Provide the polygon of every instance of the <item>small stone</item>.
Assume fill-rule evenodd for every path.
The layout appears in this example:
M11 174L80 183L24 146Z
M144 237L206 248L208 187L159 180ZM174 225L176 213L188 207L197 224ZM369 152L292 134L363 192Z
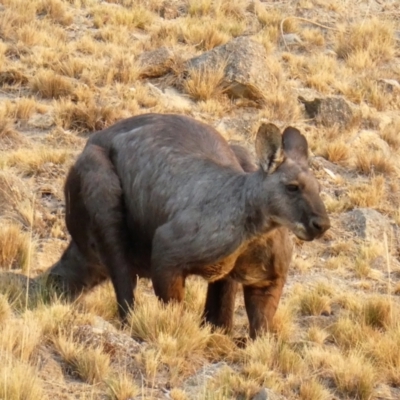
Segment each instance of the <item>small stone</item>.
M354 115L352 110L348 103L343 98L339 97L317 98L313 100L309 101L301 96L298 98L304 105L307 113L311 118L315 118L316 122L328 127L336 125L343 129L349 128L352 124L354 119Z
M265 388L263 388L251 399L254 400L268 400L268 394Z
M379 83L383 88L385 90L388 92L400 91L400 84L397 80L393 79L381 79L380 78Z
M148 51L143 53L139 56L138 60L141 70L141 77L159 77L164 75L170 71L171 66L173 62L174 54L171 50L166 47L161 47L153 51Z
M288 33L290 34L284 34L283 37L282 36L284 42L288 45L298 44L302 44L303 43L301 39L298 35L293 33Z

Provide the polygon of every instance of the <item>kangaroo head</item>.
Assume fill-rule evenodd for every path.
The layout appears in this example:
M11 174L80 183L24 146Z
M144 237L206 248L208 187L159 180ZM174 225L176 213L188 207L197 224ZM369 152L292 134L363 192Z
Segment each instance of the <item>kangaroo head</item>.
M264 176L263 187L272 201L268 201L268 212L273 222L288 228L300 239L309 241L319 237L330 227L330 222L324 205L320 197L320 186L315 177L308 166L308 144L306 138L296 129L292 127L286 128L282 135L276 126L272 124L262 124L258 131L256 139L256 151Z

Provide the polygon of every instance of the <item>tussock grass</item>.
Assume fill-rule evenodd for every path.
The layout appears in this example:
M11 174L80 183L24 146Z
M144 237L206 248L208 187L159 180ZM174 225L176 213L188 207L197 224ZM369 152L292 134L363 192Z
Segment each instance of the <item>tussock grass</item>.
M323 154L325 158L332 162L339 163L346 161L349 158L350 154L349 148L347 144L342 140L336 140L338 141L331 142L327 144L324 150Z
M189 69L188 74L188 78L184 79L183 86L185 92L195 99L204 101L222 94L223 90L222 85L226 63L222 62L214 68Z
M321 370L320 377L332 380L336 389L341 395L364 400L369 399L374 394L374 390L377 374L376 370L370 361L366 358L358 351L354 350L350 351L347 355L343 355L338 352L319 349L315 348L308 351L307 360L312 366L313 370Z
M110 356L103 352L102 348L86 348L73 341L68 336L60 335L54 338L54 344L56 349L67 364L71 368L71 372L76 375L84 381L90 384L94 384L106 381L110 372Z
M87 132L91 132L102 129L111 124L121 117L121 110L115 107L116 106L97 104L94 100L84 101L79 101L75 103L70 100L59 100L55 105L55 120L57 125L65 129L72 130L80 133Z
M180 35L186 43L193 45L202 50L210 50L217 46L222 45L229 41L230 36L227 32L222 30L216 23L215 20L210 19L201 23L198 23L197 20L187 19L184 25L181 26Z
M336 51L339 57L347 59L351 56L358 52L359 56L361 51L367 52L369 59L376 63L388 61L394 56L394 48L395 44L394 37L394 32L392 24L388 21L380 20L376 18L371 18L360 23L358 22L352 25L348 31L338 36Z
M386 196L386 179L382 176L373 176L369 184L362 184L356 185L350 188L348 194L350 201L357 207L378 207L382 206L385 200Z
M301 384L300 389L299 395L301 400L328 400L332 398L332 394L316 379L312 379L306 381Z
M126 374L116 375L109 379L107 383L109 394L109 398L113 400L123 400L137 396L141 393L140 389L133 381L132 377Z
M2 221L0 225L0 270L3 269L8 270L16 268L26 270L27 267L30 260L31 246L31 239L29 233L22 231L20 225L9 223Z
M363 317L366 324L373 327L378 328L386 329L392 325L393 319L392 307L390 302L387 298L377 297L372 297L367 300L363 305Z
M37 400L48 399L44 391L36 369L27 363L11 358L8 356L3 356L1 365L0 366L0 397L8 400L22 400L26 399Z
M42 71L33 77L30 83L32 91L37 94L46 99L56 99L70 95L73 93L74 87L70 80L49 70L45 71Z
M148 302L138 302L134 312L129 316L129 329L132 336L144 340L157 344L164 355L173 356L178 349L181 357L190 357L191 361L195 363L196 357L201 356L207 344L209 328L200 328L200 314L193 314L183 309L181 305L170 304L165 306L158 302Z
M12 313L10 305L8 302L7 298L2 293L0 296L0 324L2 325L8 320Z
M145 29L153 22L154 14L145 7L134 5L128 8L112 8L104 4L92 7L93 21L96 28L100 28L107 25L118 26L127 26L133 28Z
M390 175L395 172L394 161L393 159L389 158L380 152L372 151L368 152L364 152L356 154L355 163L355 167L356 171L366 175L370 175L374 173L385 174Z
M325 294L321 293L318 289L319 288L315 288L304 292L299 295L298 304L299 313L302 315L313 315L330 314L331 310L330 306L331 302L330 298Z
M400 149L400 119L396 119L391 123L385 126L383 130L381 132L381 137L395 150L396 150Z
M31 361L34 358L40 344L42 337L42 328L36 319L30 313L25 313L21 318L17 318L13 320L10 320L0 328L1 335L0 344L0 352L12 355L17 359L27 362Z
M51 149L47 147L38 147L33 149L28 149L22 148L18 150L14 150L4 154L0 154L0 168L14 167L22 173L26 175L32 175L40 172L44 165L48 163L59 165L65 164L70 158L72 154L72 151L65 149Z
M38 3L38 7L37 12L40 14L44 15L52 20L54 22L66 26L70 25L73 21L73 16L67 9L65 2L58 0L43 0Z

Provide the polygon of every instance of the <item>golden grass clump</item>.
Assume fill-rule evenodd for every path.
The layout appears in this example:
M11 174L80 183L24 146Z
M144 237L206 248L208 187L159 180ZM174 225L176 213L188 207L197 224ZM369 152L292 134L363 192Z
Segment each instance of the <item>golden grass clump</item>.
M11 308L11 307L6 296L2 294L0 294L0 326L2 326L5 322L5 321L9 319L12 313Z
M397 118L391 123L385 126L381 132L381 135L382 139L386 141L393 150L397 150L400 149L400 118Z
M73 341L67 336L61 334L53 338L55 348L63 359L78 376L84 381L90 384L105 382L110 373L110 356L104 352L101 347L94 347L87 348Z
M332 398L332 394L316 379L309 379L311 380L306 380L301 384L299 394L299 400L329 400Z
M184 80L183 85L184 91L197 100L207 100L222 94L223 90L222 86L226 64L225 62L222 62L213 68L202 67L198 69L189 69L188 73L188 77Z
M42 328L36 319L29 313L24 313L21 318L16 318L8 323L3 325L0 329L0 353L12 355L21 361L28 362L33 360L42 340Z
M400 329L398 325L389 329L378 338L376 336L372 337L368 341L364 342L363 349L372 360L376 362L381 378L383 381L390 385L397 386L400 384Z
M362 312L363 317L366 324L375 328L386 329L392 325L393 319L393 311L390 299L376 296L368 299L364 304Z
M6 117L3 119L0 115L1 120L0 121L0 150L7 150L15 148L22 144L24 141L23 137L15 130L12 123L10 119ZM0 162L0 169L1 167L1 160Z
M166 306L155 300L152 302L143 300L135 306L135 311L129 316L129 327L131 335L135 338L144 339L152 343L157 343L160 349L163 354L173 356L179 349L179 354L183 357L190 357L192 362L196 362L196 356L200 357L206 347L209 333L209 328L200 328L200 321L201 315L189 313L189 310L183 310L182 305L170 304Z
M10 400L23 400L27 399L34 400L44 400L48 399L43 389L41 382L39 378L37 369L26 363L2 354L2 362L0 365L0 398Z
M15 167L22 173L25 175L33 175L41 171L41 170L46 163L50 163L58 165L64 164L71 159L70 158L73 152L68 149L51 149L47 147L38 146L38 147L31 149L23 148L11 151L6 154L0 155L0 167Z
M64 129L75 131L79 133L87 132L91 132L103 129L122 117L121 109L116 106L98 104L93 100L73 102L67 99L65 100L59 100L55 105L55 118L56 124Z
M73 21L73 15L67 10L66 3L61 0L41 0L38 4L37 12L46 16L56 23L66 26L70 25Z
M361 152L356 154L355 161L355 167L356 171L366 175L371 175L374 173L389 175L395 173L394 160L387 156L381 152L377 151L369 151L367 152Z
M117 374L113 376L106 382L108 387L109 396L111 400L123 400L133 398L141 393L141 389L134 383L133 378L125 373L121 374Z
M311 315L331 314L331 299L325 294L320 292L317 287L313 289L307 290L299 294L298 305L299 313L304 316Z
M346 142L342 140L335 140L337 141L330 142L326 144L326 146L323 151L323 156L327 159L332 162L339 163L346 161L349 158L350 154L349 148Z
M69 79L57 74L50 70L44 70L39 72L31 79L30 84L32 91L40 96L45 99L57 99L61 97L69 96L73 94L74 86Z
M209 19L200 23L195 19L187 18L180 26L178 35L185 43L196 46L197 48L205 51L210 50L217 46L222 45L229 41L230 35L225 31L227 24L223 27L218 25L218 21L213 19Z
M349 30L338 35L336 49L338 57L347 59L355 53L362 55L364 51L368 54L368 58L375 63L379 63L388 61L395 55L395 41L393 25L389 21L381 20L377 18L372 18L361 22L354 23Z
M6 270L15 269L21 269L25 270L28 266L31 248L31 241L29 233L22 231L21 226L13 223L5 223L3 220L0 225L0 269Z
M359 207L382 207L386 196L386 182L384 176L379 175L372 177L370 182L361 184L355 185L349 188L348 195L351 202L354 206Z
M134 28L145 29L151 24L154 18L154 14L145 7L136 4L131 7L127 8L118 7L112 8L106 4L104 4L97 6L93 6L92 11L94 24L97 29L107 25L118 26L126 26L132 29Z

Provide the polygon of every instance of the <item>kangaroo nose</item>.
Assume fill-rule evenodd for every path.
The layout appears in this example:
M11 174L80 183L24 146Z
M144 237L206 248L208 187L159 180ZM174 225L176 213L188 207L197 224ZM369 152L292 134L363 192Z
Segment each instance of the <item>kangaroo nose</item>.
M328 218L326 218L314 217L311 221L311 225L315 231L321 234L323 233L330 228L330 222Z

